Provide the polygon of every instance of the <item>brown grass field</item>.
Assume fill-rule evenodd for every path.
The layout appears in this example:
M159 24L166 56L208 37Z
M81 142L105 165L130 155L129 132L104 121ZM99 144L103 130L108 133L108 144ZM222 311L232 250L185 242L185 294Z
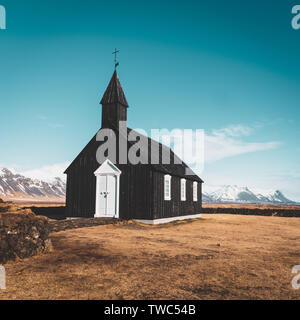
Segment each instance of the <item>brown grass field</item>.
M15 200L12 202L18 205L18 206L31 207L29 206L44 207L50 207L61 206L65 206L65 202L63 201L59 202L61 201L35 201L35 202L28 200L29 201L21 200Z
M300 264L300 218L293 218L228 215L203 215L203 219L173 223L161 226L147 226L133 222L129 222L63 231L51 234L54 250L50 253L6 264L7 280L7 290L0 290L0 299L300 299L300 290L292 289L291 282L294 275L291 272L292 266Z

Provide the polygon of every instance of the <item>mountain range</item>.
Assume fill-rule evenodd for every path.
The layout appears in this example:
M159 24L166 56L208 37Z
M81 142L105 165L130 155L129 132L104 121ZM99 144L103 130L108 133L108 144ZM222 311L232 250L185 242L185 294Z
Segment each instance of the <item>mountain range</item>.
M234 185L224 185L226 186L210 187L212 186L204 187L203 198L203 202L208 203L255 203L278 204L291 204L295 203L295 202L285 197L281 191L277 190L262 194L263 193L256 193L252 191L247 187L241 187Z
M16 174L5 168L0 168L0 197L4 200L21 200L44 201L65 201L66 183L59 177L55 178L50 181L44 181L27 177L20 174ZM240 187L235 185L213 186L204 185L203 189L203 203L256 203L279 204L293 204L295 202L285 197L281 191L277 190L273 192L265 193L256 193L252 191L247 187Z
M66 185L64 181L57 177L48 182L36 179L32 179L24 176L20 174L15 174L9 170L5 168L0 168L0 197L4 200L21 200L44 201L65 201Z

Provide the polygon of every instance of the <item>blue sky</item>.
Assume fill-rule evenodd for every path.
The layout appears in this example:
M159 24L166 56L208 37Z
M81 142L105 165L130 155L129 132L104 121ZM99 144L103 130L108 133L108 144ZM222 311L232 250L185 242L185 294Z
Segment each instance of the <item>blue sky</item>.
M287 196L300 201L300 126L300 31L291 29L292 7L300 2L287 0L246 2L229 0L207 1L100 1L50 1L0 0L0 5L5 6L7 14L7 30L0 30L0 102L1 114L0 165L28 173L39 170L58 171L74 158L100 127L101 117L100 100L113 72L113 50L116 46L121 51L119 55L120 65L118 73L130 107L128 111L128 125L133 128L143 128L148 131L152 128L178 128L205 129L207 137L205 170L201 175L207 184L235 184L260 189L281 189Z

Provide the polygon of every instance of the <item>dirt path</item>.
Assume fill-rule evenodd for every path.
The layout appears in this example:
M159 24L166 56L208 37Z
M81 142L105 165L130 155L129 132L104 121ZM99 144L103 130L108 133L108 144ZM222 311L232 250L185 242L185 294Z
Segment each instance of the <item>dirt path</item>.
M52 253L15 262L10 262L6 265L7 277L7 291L0 290L0 299L215 299L300 299L300 290L291 289L291 281L294 275L290 272L294 265L300 265L300 218L263 217L230 215L204 215L203 219L162 226L146 226L134 223L106 225L64 231L52 234L54 249Z

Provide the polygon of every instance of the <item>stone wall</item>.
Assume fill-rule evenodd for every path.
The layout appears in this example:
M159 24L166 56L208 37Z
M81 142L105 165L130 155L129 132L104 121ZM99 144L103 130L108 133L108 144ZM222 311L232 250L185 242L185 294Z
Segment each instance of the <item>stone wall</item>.
M50 229L48 219L44 217L37 217L29 209L23 210L16 213L0 213L0 264L4 264L9 260L14 260L17 258L24 258L36 255L40 253L51 251L51 241L49 237Z

